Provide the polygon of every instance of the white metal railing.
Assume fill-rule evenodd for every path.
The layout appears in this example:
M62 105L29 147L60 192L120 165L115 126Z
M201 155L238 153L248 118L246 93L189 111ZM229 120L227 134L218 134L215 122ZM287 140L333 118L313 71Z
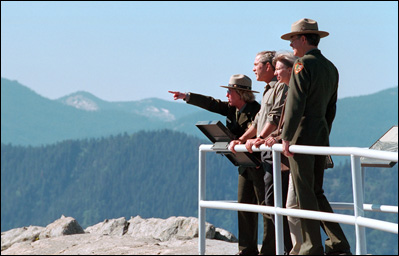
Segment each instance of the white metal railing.
M199 252L200 255L205 254L205 212L206 208L243 211L274 214L275 218L276 246L276 255L284 255L283 232L283 223L282 219L283 215L304 218L355 225L356 239L356 255L367 255L366 242L365 227L371 228L398 234L398 224L364 217L364 210L398 213L398 206L374 205L364 204L363 199L363 171L361 168L360 157L364 157L389 161L398 162L398 152L392 152L361 148L351 147L335 147L305 146L293 145L289 148L291 152L296 153L320 155L339 155L351 157L351 166L354 203L330 203L333 209L354 209L354 216L348 215L296 209L287 209L282 207L281 172L281 160L282 144L275 144L271 148L263 145L258 148L252 147L254 152L265 151L272 151L273 157L274 206L270 206L246 204L229 201L205 201L206 181L206 152L213 152L212 145L205 144L199 146ZM245 145L236 145L234 149L238 152L247 152ZM221 152L219 148L217 151ZM224 152L231 152L227 150Z

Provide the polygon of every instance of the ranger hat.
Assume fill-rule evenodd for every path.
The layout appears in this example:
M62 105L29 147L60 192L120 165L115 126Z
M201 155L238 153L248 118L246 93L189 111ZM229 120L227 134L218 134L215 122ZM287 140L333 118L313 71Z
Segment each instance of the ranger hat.
M230 78L228 86L221 86L221 87L239 90L246 91L255 92L253 93L258 93L258 91L255 91L251 90L251 86L252 82L250 78L248 76L241 74L235 74L237 75L232 75Z
M285 40L290 40L292 36L300 34L319 34L321 39L322 38L327 36L330 34L327 32L318 30L318 25L316 21L311 19L309 19L305 18L300 20L293 23L291 27L291 32L285 34L280 37Z

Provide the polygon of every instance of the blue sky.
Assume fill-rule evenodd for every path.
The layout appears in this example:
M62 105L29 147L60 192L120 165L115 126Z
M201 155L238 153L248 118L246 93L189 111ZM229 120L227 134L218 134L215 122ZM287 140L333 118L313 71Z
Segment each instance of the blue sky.
M226 85L231 75L239 73L248 75L252 80L254 89L262 91L264 84L256 81L252 69L256 53L263 50L291 51L289 42L281 39L281 35L290 32L292 23L302 18L310 18L318 21L319 29L331 33L328 37L321 39L319 46L323 54L336 65L340 73L339 98L370 94L398 85L398 1L332 2L306 2L300 1L256 2L117 2L15 2L1 1L1 77L18 81L44 97L55 99L77 91L87 91L106 101L131 101L154 97L173 101L169 90L191 91L225 99L226 91L218 85Z

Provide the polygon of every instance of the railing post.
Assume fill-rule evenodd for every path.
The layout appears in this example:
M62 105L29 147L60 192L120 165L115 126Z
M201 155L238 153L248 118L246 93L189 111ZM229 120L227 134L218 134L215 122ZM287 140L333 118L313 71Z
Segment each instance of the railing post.
M363 199L364 197L364 192L365 178L365 168L363 167L361 167L361 173L362 181L362 185Z
M282 208L282 193L281 170L281 153L277 151L273 150L273 172L274 194L274 208L278 207ZM283 226L283 216L279 214L275 211L274 217L275 219L275 226L276 248L276 255L284 255L284 249Z
M363 202L364 204L363 192L364 194L363 187L363 179L361 169L360 157L352 154L351 157L351 167L353 188L354 208L355 221L356 243L356 255L367 255L366 242L365 227L361 226L357 223L357 217L363 217L364 215Z
M202 208L200 204L201 200L205 200L206 191L206 151L202 151L200 146L199 153L199 187L198 208L198 212L199 216L198 220L199 224L199 234L198 238L199 244L199 255L204 255L205 253L205 242L206 238L205 221L205 214L206 208Z

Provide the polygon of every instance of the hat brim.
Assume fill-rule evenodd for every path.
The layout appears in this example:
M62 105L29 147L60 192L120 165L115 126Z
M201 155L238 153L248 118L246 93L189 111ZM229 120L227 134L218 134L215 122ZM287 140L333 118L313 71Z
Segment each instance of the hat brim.
M239 88L228 86L219 86L221 87L231 89L238 90L247 91L255 93L260 93L258 91L254 91L252 90Z
M292 36L302 34L319 34L321 39L329 35L329 33L325 31L320 31L308 30L304 30L306 31L301 31L288 33L281 36L281 39L286 40L290 40Z

